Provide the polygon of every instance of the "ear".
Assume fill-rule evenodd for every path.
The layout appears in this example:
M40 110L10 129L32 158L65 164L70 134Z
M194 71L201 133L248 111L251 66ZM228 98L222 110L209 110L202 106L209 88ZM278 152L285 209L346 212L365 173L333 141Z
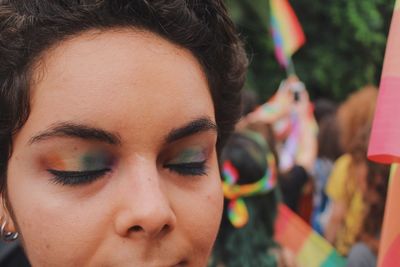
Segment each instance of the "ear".
M13 220L9 209L9 205L7 205L7 201L5 196L4 193L2 194L0 194L0 225L6 220L7 223L6 224L5 230L11 232L15 232L17 231L15 225L14 220Z

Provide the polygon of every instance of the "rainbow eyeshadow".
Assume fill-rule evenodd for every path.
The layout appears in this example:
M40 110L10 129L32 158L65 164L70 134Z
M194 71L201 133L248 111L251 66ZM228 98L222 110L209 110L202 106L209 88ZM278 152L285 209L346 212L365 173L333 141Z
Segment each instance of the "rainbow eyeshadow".
M45 161L44 161L47 168L50 169L62 171L87 171L98 170L108 168L114 164L114 158L108 152L101 150L92 150L77 156L61 155L63 153L46 156Z
M207 156L206 149L202 147L192 147L184 150L180 153L179 153L177 157L170 161L169 164L192 163L195 162L201 162L205 161Z

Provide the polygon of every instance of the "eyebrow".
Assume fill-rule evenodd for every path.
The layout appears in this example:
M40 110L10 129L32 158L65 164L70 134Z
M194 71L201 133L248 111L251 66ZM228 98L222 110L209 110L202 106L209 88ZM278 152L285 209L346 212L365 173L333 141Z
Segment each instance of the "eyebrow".
M102 129L86 125L68 122L61 122L52 125L46 130L36 135L30 139L28 143L30 145L55 137L69 137L104 142L113 145L121 145L121 139L119 135ZM197 119L196 119L179 128L174 129L170 131L165 140L166 143L170 143L194 134L211 130L217 132L217 126L209 117L202 117Z
M118 134L112 133L102 129L86 125L73 123L69 122L61 122L52 125L46 130L31 138L28 143L31 144L37 143L48 139L54 137L69 137L104 142L113 145L121 145L121 139Z
M171 130L169 134L167 135L166 139L166 143L170 143L197 133L213 130L212 131L218 132L217 127L217 126L210 118L206 117L202 117L197 119L196 119L188 123L182 127Z

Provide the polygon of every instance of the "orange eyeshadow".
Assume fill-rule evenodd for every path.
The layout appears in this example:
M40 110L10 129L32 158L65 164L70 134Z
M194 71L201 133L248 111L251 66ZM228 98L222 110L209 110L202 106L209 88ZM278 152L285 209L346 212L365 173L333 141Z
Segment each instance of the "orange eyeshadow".
M62 170L66 168L65 163L61 158L59 155L53 154L55 155L51 155L47 156L46 157L43 162L44 162L46 166L51 168L54 169Z

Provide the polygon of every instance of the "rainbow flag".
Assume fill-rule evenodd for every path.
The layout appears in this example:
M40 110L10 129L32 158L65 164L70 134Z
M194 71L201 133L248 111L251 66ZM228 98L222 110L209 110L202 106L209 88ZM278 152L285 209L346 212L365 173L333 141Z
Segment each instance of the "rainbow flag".
M316 232L302 219L283 204L280 204L278 208L278 216L275 225L275 240L280 244L294 253L298 266L317 267L341 267L346 265L346 260L341 256L337 252L325 239Z
M369 146L368 156L372 160L383 163L392 164L391 176L389 185L380 245L378 261L378 266L385 267L400 266L400 215L399 211L400 201L400 168L398 164L400 160L400 122L397 118L400 114L400 48L400 1L396 0L395 6L387 44L378 99Z
M271 12L270 19L272 34L273 39L275 48L275 54L278 61L283 67L288 68L291 56L305 43L305 36L300 24L295 14L288 1L289 0L270 0L270 8Z

